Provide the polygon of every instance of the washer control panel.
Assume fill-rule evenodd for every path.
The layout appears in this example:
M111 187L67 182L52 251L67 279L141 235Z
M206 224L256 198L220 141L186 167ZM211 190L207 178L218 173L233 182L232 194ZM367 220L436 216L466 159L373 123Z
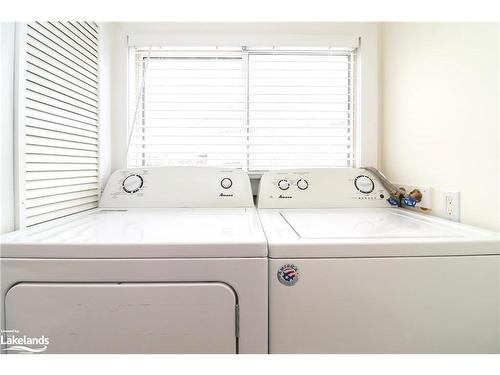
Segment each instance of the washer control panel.
M249 176L241 170L206 167L150 167L148 168L134 168L118 170L111 175L101 196L100 207L152 207L156 208L175 207L193 208L198 207L254 207Z
M258 199L258 208L323 208L346 207L388 207L387 199L389 195L374 175L364 169L350 168L314 168L308 169L275 170L264 173L260 181Z

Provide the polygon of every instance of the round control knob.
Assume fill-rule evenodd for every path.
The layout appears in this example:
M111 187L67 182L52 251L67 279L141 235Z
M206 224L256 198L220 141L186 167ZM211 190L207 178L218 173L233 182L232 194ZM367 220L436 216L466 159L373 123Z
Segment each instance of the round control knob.
M366 194L371 193L374 189L374 184L373 180L369 177L364 175L360 175L355 178L354 184L357 190L361 192Z
M282 190L287 190L290 186L289 182L287 181L289 180L280 180L278 183L278 187Z
M233 184L231 179L229 178L223 178L220 183L223 189L229 189L232 185Z
M123 182L122 185L123 190L128 193L134 193L138 191L142 188L143 184L143 178L139 175L137 175L133 174L126 177Z
M308 188L308 184L307 180L301 179L300 178L297 182L297 187L301 190L306 190Z

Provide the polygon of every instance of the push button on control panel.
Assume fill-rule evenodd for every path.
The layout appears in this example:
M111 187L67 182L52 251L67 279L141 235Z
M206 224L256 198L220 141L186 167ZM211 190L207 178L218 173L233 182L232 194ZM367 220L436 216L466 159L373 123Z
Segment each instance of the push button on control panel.
M229 178L224 178L221 180L221 184L222 188L227 189L229 189L232 185L233 183L231 179Z
M306 190L308 187L308 181L303 179L299 179L297 182L297 187L301 190Z
M288 180L280 180L278 183L278 187L282 190L287 190L290 186L290 182L289 184Z

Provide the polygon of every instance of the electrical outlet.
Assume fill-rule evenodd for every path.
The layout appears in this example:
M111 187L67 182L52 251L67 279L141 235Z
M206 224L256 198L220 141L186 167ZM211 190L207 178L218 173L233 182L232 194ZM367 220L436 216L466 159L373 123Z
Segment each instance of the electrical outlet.
M460 192L444 192L444 212L446 218L457 222L460 221Z

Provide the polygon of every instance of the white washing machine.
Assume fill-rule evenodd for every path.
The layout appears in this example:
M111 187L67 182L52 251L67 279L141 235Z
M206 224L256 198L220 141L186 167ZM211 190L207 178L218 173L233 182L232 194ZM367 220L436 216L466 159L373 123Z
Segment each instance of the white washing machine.
M403 209L391 208L386 201L388 194L371 173L358 169L303 169L274 171L264 174L261 181L258 201L259 215L268 240L270 262L269 269L269 336L269 353L499 353L500 248L498 234Z
M3 344L9 336L12 343L3 345L3 352L89 353L267 353L268 312L267 245L252 198L249 177L241 171L225 169L186 167L160 167L119 170L112 175L102 195L99 208L73 217L35 226L29 229L11 233L1 237L2 324ZM24 338L28 340L12 342L12 338Z

